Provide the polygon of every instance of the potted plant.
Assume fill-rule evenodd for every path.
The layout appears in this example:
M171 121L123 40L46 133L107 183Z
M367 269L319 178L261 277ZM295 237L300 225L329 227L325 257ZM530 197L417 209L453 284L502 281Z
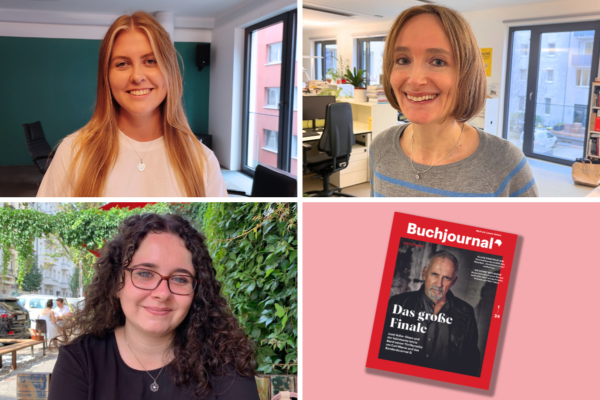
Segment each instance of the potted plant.
M329 68L327 71L327 75L331 76L332 79L334 84L338 84L341 83L340 76L339 72L336 70L332 68Z
M345 76L347 80L354 88L354 97L357 102L367 102L366 88L361 86L363 86L365 82L365 78L364 75L366 71L358 69L358 72L355 66L353 72L348 69L347 68Z

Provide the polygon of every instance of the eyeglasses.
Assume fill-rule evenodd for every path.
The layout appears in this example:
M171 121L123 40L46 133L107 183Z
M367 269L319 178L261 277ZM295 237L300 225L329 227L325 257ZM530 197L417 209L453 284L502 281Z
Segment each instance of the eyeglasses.
M125 268L123 269L131 273L132 282L135 287L144 290L154 290L160 285L163 280L167 280L167 285L171 293L178 295L189 295L194 291L200 280L189 275L178 275L164 276L154 271L142 268Z

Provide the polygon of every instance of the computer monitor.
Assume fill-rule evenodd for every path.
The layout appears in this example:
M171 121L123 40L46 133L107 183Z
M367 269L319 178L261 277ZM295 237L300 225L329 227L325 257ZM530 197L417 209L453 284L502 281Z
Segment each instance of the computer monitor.
M327 104L336 103L335 96L303 96L303 120L325 120L326 114Z

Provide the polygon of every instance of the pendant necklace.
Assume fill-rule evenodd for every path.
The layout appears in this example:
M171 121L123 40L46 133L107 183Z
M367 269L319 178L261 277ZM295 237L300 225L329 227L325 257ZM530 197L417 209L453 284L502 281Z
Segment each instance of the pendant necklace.
M156 378L155 378L148 372L132 350L126 338L125 337L125 329L124 332L124 339L129 349L139 363L147 374L152 378L153 382L150 386L150 390L153 392L157 392L159 390L159 386L156 381L162 372L163 368L164 370L164 365L161 369L158 374Z
M147 153L153 142L152 140L144 153L144 156L142 157L139 156L139 154L135 148L131 143L127 135L124 135L132 148L140 158L140 162L138 163L137 167L140 172L142 172L146 167L143 161L143 157L145 157L146 152Z
M413 163L413 157L414 135L414 131L411 137L411 165L412 169L416 172L416 180L420 179L420 175L425 173L427 172L432 168L452 155L459 143L463 133L465 124L464 122L463 125L458 141L450 153L446 156L428 168L422 171L417 170L414 166Z

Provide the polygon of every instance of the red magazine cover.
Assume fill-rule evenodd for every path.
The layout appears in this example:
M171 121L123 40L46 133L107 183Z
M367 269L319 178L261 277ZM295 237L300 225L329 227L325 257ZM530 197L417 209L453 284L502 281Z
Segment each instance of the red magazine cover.
M517 238L514 234L400 213L395 213L367 360L366 367L489 390L490 383L501 323L505 317L504 308Z

